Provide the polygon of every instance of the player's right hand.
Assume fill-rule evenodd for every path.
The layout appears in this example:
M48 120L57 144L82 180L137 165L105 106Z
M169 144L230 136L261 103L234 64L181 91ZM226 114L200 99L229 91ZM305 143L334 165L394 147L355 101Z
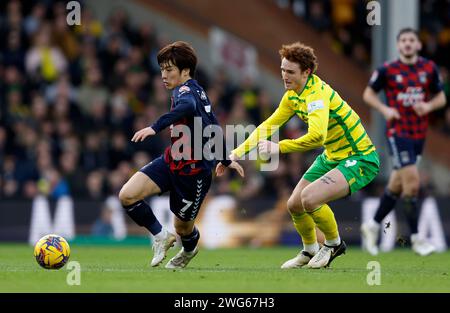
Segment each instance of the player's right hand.
M146 137L150 136L155 135L156 132L154 131L152 127L147 127L145 128L140 130L136 132L133 136L131 140L133 142L138 142L143 141Z
M383 115L387 121L392 121L390 120L396 119L397 120L401 118L399 113L396 108L385 107L384 111L383 112L382 111Z

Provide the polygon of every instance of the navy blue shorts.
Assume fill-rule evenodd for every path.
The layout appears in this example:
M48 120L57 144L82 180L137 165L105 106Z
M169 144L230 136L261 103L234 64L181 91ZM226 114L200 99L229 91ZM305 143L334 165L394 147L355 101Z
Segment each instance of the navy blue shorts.
M388 140L389 151L393 161L393 165L394 169L399 169L409 165L417 164L420 160L424 145L425 140L418 140L406 138L399 137L394 135L387 138Z
M170 209L177 217L184 221L190 221L195 219L199 211L201 205L210 187L212 178L212 174L210 170L206 170L194 175L181 175L173 173L170 169L168 164L164 161L163 156L161 156L140 169L140 172L144 173L158 185L162 193L169 191L170 193Z

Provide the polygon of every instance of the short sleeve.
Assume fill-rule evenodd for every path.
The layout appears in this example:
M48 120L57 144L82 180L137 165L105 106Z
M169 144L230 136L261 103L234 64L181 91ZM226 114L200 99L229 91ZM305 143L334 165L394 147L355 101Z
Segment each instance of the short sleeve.
M387 72L386 66L381 66L373 72L368 84L368 86L372 88L375 92L378 92L384 88L386 84L386 70Z

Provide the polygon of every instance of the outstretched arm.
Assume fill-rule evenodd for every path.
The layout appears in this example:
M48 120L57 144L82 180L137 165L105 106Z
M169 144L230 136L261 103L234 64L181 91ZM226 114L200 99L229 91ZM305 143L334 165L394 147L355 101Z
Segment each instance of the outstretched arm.
M322 147L327 136L327 132L329 117L329 100L317 99L311 99L311 102L307 103L308 109L308 133L296 139L290 139L282 140L279 144L279 149L281 153L287 153L299 151L306 151Z
M294 115L294 111L289 104L287 92L283 97L278 108L276 110L271 116L257 127L251 134L240 146L233 150L230 156L230 160L236 160L246 154L252 150L257 146L259 141L264 140L271 136Z
M175 108L169 112L161 116L154 124L149 127L144 128L136 132L133 137L131 141L136 142L143 141L146 137L154 135L164 129L168 126L178 121L183 117L187 116L191 116L194 112L195 106L195 102L192 98L188 97L183 97Z

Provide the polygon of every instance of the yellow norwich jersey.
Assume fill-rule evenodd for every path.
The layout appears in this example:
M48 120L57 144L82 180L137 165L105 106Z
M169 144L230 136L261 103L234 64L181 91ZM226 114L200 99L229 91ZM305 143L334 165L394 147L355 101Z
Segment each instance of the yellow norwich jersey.
M325 155L328 160L336 161L344 159L352 155L365 155L376 150L365 130L358 115L330 86L315 75L310 75L304 88L300 94L292 90L286 91L276 111L266 120L237 148L232 152L240 158L257 146L258 141L268 138L292 117L296 115L308 125L308 133L296 139L286 139L279 142L280 153L311 150L323 146Z

